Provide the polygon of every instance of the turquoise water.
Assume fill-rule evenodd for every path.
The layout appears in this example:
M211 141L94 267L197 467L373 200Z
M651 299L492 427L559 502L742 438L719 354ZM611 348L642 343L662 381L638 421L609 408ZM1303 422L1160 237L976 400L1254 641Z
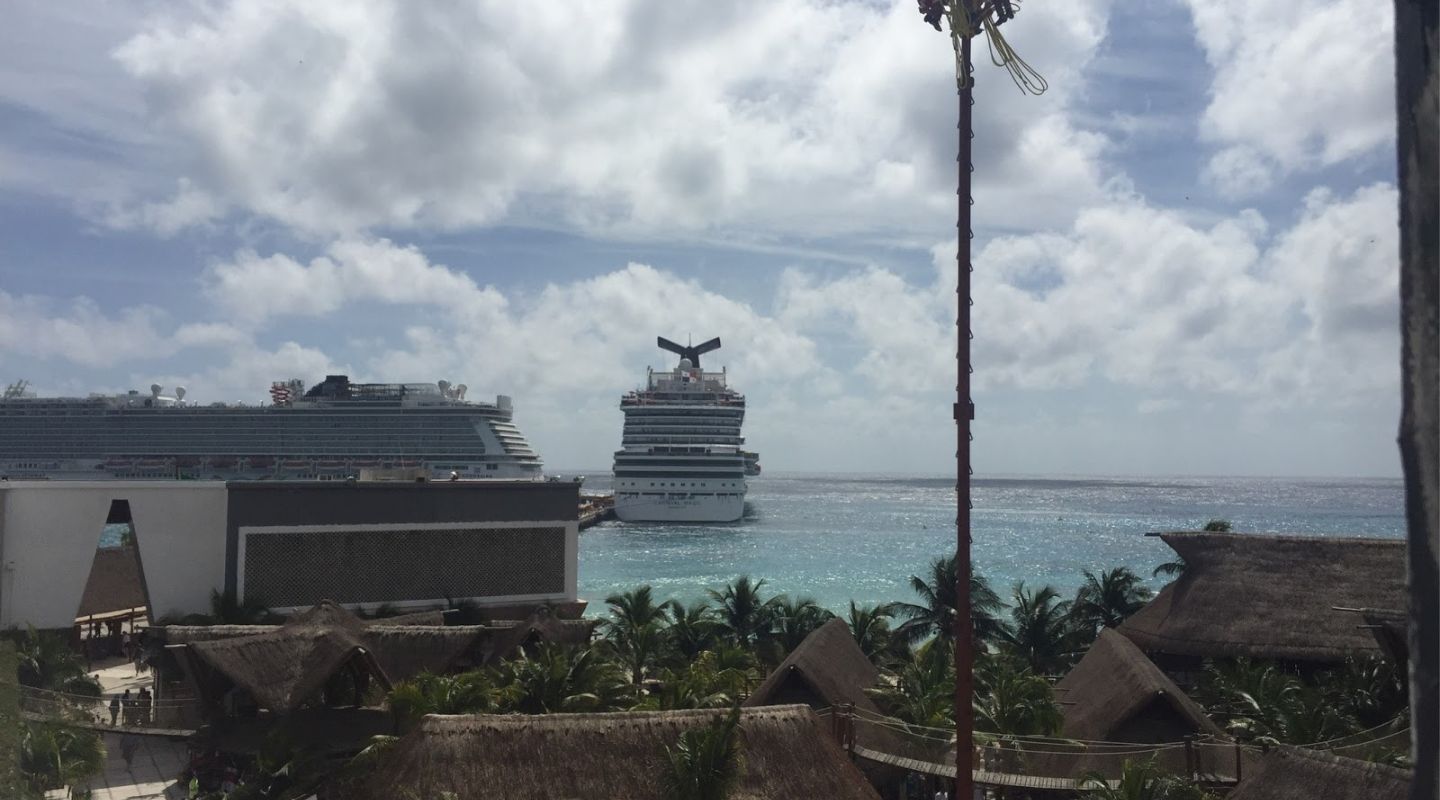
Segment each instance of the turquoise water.
M768 591L810 596L837 612L852 598L864 604L911 598L907 577L923 572L931 559L954 549L954 479L847 475L767 475L751 480L746 519L730 525L603 523L580 534L579 594L596 608L609 593L648 583L662 596L689 600L744 573L766 579ZM1014 581L1053 585L1067 593L1080 584L1081 570L1126 565L1145 575L1172 555L1168 547L1145 532L1197 528L1213 517L1231 520L1235 530L1319 535L1404 536L1403 487L1401 480L1311 480L1259 478L1076 479L992 478L975 480L973 522L974 562L1004 596ZM608 489L608 476L587 479L586 490Z

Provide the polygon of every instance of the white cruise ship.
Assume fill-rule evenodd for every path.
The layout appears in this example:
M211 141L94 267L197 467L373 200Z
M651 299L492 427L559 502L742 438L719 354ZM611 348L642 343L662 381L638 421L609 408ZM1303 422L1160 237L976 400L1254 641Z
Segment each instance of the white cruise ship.
M300 380L273 383L269 405L196 404L181 387L166 395L158 384L147 394L93 395L83 398L44 398L34 396L21 381L0 394L0 476L17 478L84 479L344 479L367 468L418 469L433 478L542 478L542 462L512 421L511 398L499 395L492 404L465 399L467 387L448 383L361 384L335 374L307 390Z
M614 475L615 513L622 521L730 522L743 517L747 475L759 474L758 454L742 450L741 428L745 410L745 397L727 386L727 372L705 372L699 357L722 346L718 337L696 346L682 346L659 336L658 347L681 356L675 369L664 371L649 370L645 389L628 392L620 401L625 418L621 449L615 453Z

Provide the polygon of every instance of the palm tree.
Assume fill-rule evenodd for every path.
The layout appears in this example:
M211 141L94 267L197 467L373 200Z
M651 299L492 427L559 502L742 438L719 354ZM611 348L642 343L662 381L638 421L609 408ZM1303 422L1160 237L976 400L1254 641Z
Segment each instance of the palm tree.
M1211 519L1202 527L1202 531L1211 532L1232 532L1232 526L1228 520L1220 519Z
M1021 581L1012 588L1011 626L1003 633L1004 649L1022 661L1036 674L1045 675L1057 673L1069 664L1074 650L1074 635L1068 615L1069 602L1059 601L1058 591L1049 585L1035 591L1027 590Z
M87 673L83 664L70 647L63 636L52 631L38 632L34 627L29 627L17 646L18 680L21 685L66 694L97 698L101 696L101 687L98 681Z
M489 673L479 670L453 675L438 675L423 673L394 687L387 696L388 704L403 729L408 729L425 714L459 714L492 713L499 711L506 705L509 695L503 688L497 687Z
M893 615L890 604L858 606L852 599L849 604L848 623L851 633L861 650L872 663L879 664L888 659L895 641L889 622Z
M938 728L951 727L954 723L955 675L950 649L936 639L917 649L914 659L904 664L891 680L881 682L878 687L867 691L887 715L918 727Z
M91 731L79 728L26 722L20 725L18 749L21 770L28 787L38 795L66 786L71 787L71 797L79 796L75 788L104 769L105 751L99 735Z
M1206 681L1202 685L1201 696L1207 699L1206 707L1239 739L1267 744L1307 745L1359 731L1361 727L1346 707L1315 686L1306 685L1297 676L1284 672L1277 665L1240 658L1229 663L1208 665Z
M721 626L738 645L751 648L759 638L769 633L771 629L775 599L762 600L759 591L767 582L763 579L754 581L747 575L739 578L719 591L707 589L709 596L719 604L717 612Z
M639 685L660 660L664 645L664 633L659 623L655 621L651 621L637 627L620 629L606 641L619 663L627 669L632 684Z
M662 779L664 800L725 800L733 793L744 771L744 757L741 740L737 733L740 710L736 705L726 716L717 718L708 726L683 732L675 746L666 748L666 770Z
M957 571L954 555L935 559L930 566L929 574L924 578L912 575L910 579L911 586L920 599L920 603L894 603L893 608L895 615L908 618L895 630L895 635L908 644L912 645L934 635L947 645L952 642L957 600L955 591ZM997 616L1003 604L982 575L976 570L970 577L971 614L975 647L980 649L997 638L1002 626Z
M1175 559L1157 565L1152 572L1152 577L1159 577L1163 576L1171 578L1177 578L1184 573L1186 566L1184 559L1177 555Z
M743 697L751 672L748 668L722 667L715 652L703 652L683 669L666 671L661 689L654 698L655 706L661 709L723 708L736 705Z
M1144 607L1153 594L1137 574L1127 567L1121 566L1095 574L1088 570L1083 570L1084 582L1078 591L1070 611L1078 627L1086 631L1093 637L1104 627L1117 627L1127 618Z
M792 651L811 633L823 625L835 615L831 612L823 608L812 598L802 597L792 601L782 595L773 599L772 612L773 636L785 653Z
M1182 778L1163 772L1153 758L1145 761L1125 760L1119 779L1113 787L1105 776L1098 772L1087 773L1079 779L1077 786L1086 800L1209 800L1215 796Z
M675 599L668 602L672 622L666 631L669 646L676 655L685 662L689 662L715 645L720 625L714 618L711 607L703 601L697 601L687 606Z
M1003 736L1055 736L1059 731L1064 719L1056 703L1050 683L1013 659L1002 656L989 656L977 662L975 694L973 705L977 729Z
M635 589L625 592L611 594L605 601L609 607L610 619L604 623L608 631L622 635L630 631L654 624L663 626L669 622L668 603L655 604L652 587L648 585L643 585Z
M619 668L604 659L599 648L573 648L544 642L530 657L504 662L497 676L499 684L513 686L514 695L510 710L530 714L565 712L593 712L618 710L630 705L629 687Z

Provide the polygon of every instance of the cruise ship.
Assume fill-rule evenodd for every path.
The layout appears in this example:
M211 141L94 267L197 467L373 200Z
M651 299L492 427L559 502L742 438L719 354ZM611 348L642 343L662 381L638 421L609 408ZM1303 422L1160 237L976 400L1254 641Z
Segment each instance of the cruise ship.
M743 517L747 475L759 474L758 454L743 450L741 430L745 409L745 397L727 386L727 372L706 372L701 368L700 357L722 346L718 337L696 346L683 346L658 336L657 346L680 357L676 368L665 371L648 370L646 387L623 395L620 406L625 416L621 449L615 453L614 474L615 514L623 521L730 522Z
M465 384L435 383L373 384L353 383L344 375L331 375L307 390L300 379L271 384L269 405L199 404L187 399L184 387L167 394L157 384L147 393L53 398L36 397L23 381L10 385L0 397L0 476L12 478L85 479L345 479L368 469L419 470L433 478L541 478L542 462L513 423L511 398L499 395L493 403L468 401Z

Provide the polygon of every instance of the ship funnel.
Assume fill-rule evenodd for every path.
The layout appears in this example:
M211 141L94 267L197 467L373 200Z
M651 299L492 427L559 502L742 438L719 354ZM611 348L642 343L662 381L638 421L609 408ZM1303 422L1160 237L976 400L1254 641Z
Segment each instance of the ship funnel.
M177 386L175 390L175 394L177 401L183 400L186 394L186 389L182 386Z
M698 345L690 346L682 346L663 337L657 337L657 345L662 349L676 354L689 361L693 367L698 369L701 365L700 355L719 349L722 341L717 337Z
M163 388L158 384L152 384L150 387L152 397L156 397L158 398Z

